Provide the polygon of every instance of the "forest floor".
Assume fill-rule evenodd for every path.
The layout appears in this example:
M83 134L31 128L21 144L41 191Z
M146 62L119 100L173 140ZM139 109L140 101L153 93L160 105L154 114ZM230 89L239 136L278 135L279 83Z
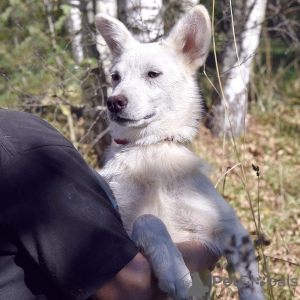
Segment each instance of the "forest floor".
M260 258L260 274L266 299L300 299L299 277L300 273L300 173L300 111L293 110L289 107L281 107L280 111L270 114L253 112L248 117L248 129L244 141L243 137L237 140L237 146L247 178L247 186L252 204L256 221L258 220L258 190L259 192L259 212L262 231L270 242L269 246L262 247L267 265L267 270L262 268L264 259ZM202 127L198 136L192 145L192 149L212 167L212 171L210 175L211 180L215 184L228 167L233 167L238 161L231 141L213 138L209 130ZM234 209L246 229L250 232L255 232L255 226L242 176L241 167L238 166L228 173L224 183L224 176L216 188ZM236 288L232 284L228 287L221 283L213 289L212 299L238 299ZM228 277L226 269L226 262L223 258L213 272L213 276L220 276L224 279ZM259 166L259 187L256 173L251 165ZM292 286L291 278L299 286ZM253 241L257 238L254 234Z

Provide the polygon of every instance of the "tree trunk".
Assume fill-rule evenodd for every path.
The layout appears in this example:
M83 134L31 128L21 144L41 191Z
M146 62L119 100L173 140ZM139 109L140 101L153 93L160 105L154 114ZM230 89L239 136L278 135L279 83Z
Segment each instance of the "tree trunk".
M244 125L248 126L246 121L247 113L247 95L245 92L245 86L248 87L250 77L252 61L259 43L261 28L264 19L267 0L244 0L236 3L233 14L236 40L236 44L239 56L240 64L240 69L238 63L232 30L228 30L228 36L223 55L223 63L220 75L223 82L223 89L225 98L227 102L229 112L230 122L229 122L225 106L225 100L220 96L217 103L214 103L211 115L208 120L208 126L212 131L215 136L223 136L225 130L225 134L231 134L230 123L231 122L233 133L236 137L240 136L244 131ZM225 85L223 79L225 77Z
M121 21L126 25L133 34L136 39L141 42L146 43L155 41L159 38L164 34L164 25L162 15L162 0L151 1L143 0L118 0L118 16Z
M106 84L110 82L110 72L111 64L110 53L108 48L103 38L100 34L97 34L97 39L96 37L97 44L96 44L98 52L99 52L100 58L101 67L104 73L105 80ZM101 13L103 13L109 15L109 16L117 18L117 0L97 0L95 6L95 8L96 14ZM111 89L112 88L108 87L107 92L109 95L111 91Z
M68 23L68 29L72 37L72 54L76 64L80 64L84 58L84 54L82 40L82 19L80 7L80 0L69 0L68 3L71 7L70 12Z
M105 149L111 144L111 137L107 134L101 134L106 131L108 124L105 118L105 111L107 94L110 78L109 74L110 62L106 48L98 35L96 35L94 23L95 14L102 12L115 16L117 11L116 4L116 0L108 0L104 1L96 0L69 0L68 3L71 7L69 22L69 31L72 35L72 43L73 57L76 63L80 64L85 57L92 57L98 59L100 66L94 69L89 71L89 76L84 75L81 87L82 89L82 101L85 107L82 113L85 123L85 129L88 134L83 142L92 145L95 152L98 156L100 166L102 162Z

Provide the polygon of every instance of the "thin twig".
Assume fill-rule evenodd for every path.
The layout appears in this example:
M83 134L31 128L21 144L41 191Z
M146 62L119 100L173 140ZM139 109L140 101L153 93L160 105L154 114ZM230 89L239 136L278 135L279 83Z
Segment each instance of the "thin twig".
M104 135L108 133L110 129L109 128L108 126L107 128L100 133L96 138L89 146L85 152L83 154L84 159L86 156L90 151L99 141Z
M235 165L222 174L220 178L218 180L215 185L215 187L216 189L218 185L222 178L232 170L236 167L240 165L242 163L239 163Z

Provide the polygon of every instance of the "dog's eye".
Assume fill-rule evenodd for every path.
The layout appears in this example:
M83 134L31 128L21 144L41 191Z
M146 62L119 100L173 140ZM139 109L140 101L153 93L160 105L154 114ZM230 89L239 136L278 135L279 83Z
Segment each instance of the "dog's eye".
M148 75L150 78L155 78L159 76L160 74L161 76L161 73L156 71L150 71L149 70Z
M117 73L112 73L111 76L112 80L116 81L120 80L120 75Z

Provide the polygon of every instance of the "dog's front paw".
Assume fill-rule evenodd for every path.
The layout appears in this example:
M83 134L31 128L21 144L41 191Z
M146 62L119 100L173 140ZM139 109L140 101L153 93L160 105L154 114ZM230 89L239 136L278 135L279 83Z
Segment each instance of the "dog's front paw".
M157 217L149 214L140 216L135 222L134 224L131 238L142 251L148 259L152 268L153 272L158 280L158 285L161 290L169 294L173 299L178 300L189 299L188 292L192 282L190 274L184 262L182 255L173 242L164 223Z
M161 290L169 294L174 300L190 299L188 295L188 291L192 284L192 279L188 269L187 268L180 253L179 254L181 257L172 258L169 262L165 261L166 265L162 265L156 275L158 280L158 285Z

